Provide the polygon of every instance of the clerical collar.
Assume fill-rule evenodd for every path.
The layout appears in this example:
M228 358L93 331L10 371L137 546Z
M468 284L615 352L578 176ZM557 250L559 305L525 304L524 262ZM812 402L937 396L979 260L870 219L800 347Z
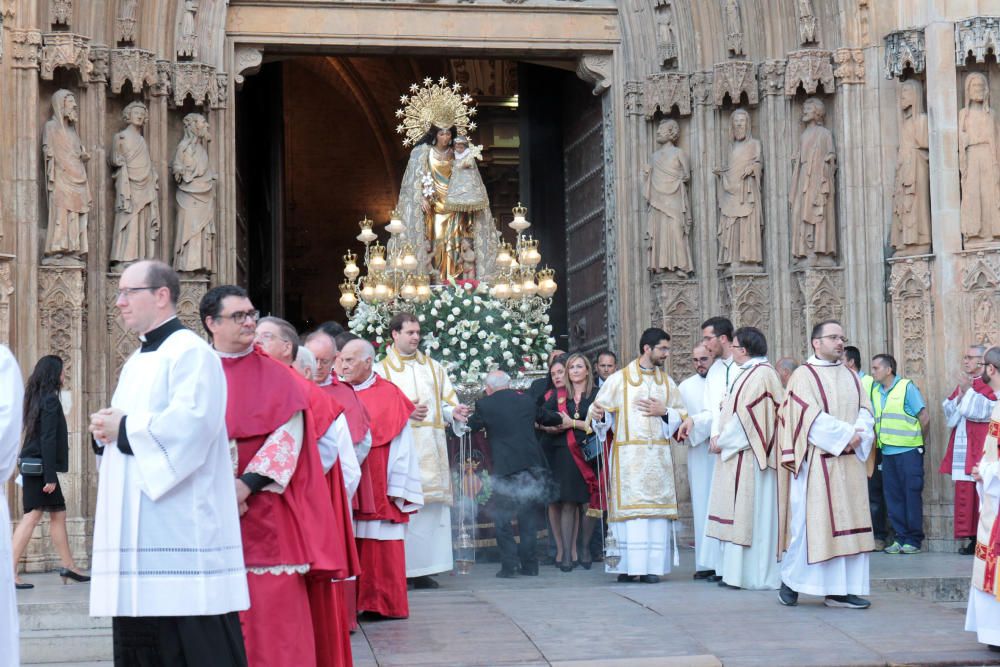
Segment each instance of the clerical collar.
M222 358L239 358L244 357L252 353L254 349L254 345L252 343L246 350L239 352L233 353L223 352L216 349L218 356Z
M767 363L767 356L761 356L759 357L752 357L742 364L738 365L742 369L748 369L752 367L763 363Z
M394 353L399 359L404 361L415 360L418 358L418 353L416 352L412 354L405 354L399 351L399 349L394 345L392 349Z
M731 353L730 356L726 358L720 358L724 365L728 366L735 362L733 358Z
M186 328L175 315L145 334L139 336L141 343L140 353L156 351L169 336L178 331Z
M378 376L373 371L369 378L362 382L356 385L351 385L356 392L362 391L374 385Z
M837 366L841 365L841 360L833 361L829 361L822 359L815 355L812 355L807 362L808 364L816 366Z
M331 385L333 382L333 376L332 372L327 375L325 379L318 384L319 387L323 387Z

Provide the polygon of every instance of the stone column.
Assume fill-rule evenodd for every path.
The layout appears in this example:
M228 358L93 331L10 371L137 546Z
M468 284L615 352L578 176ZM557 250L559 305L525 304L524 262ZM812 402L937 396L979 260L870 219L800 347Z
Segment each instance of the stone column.
M694 334L700 334L699 324L707 317L720 314L717 275L718 254L716 228L717 205L716 178L713 172L717 152L715 148L718 131L717 114L712 105L713 71L694 72L691 76L693 111L687 130L691 168L690 199L693 219L692 240L692 253L695 270L697 301L696 316L700 320L692 323ZM671 331L680 332L682 328L669 319ZM683 347L685 356L690 347Z
M170 63L163 60L155 60L156 82L150 88L150 96L148 102L148 118L144 133L157 173L160 186L159 195L159 206L161 221L161 230L158 248L158 258L171 263L175 228L175 209L173 195L175 186L170 166L173 156L174 146L169 145L169 125Z

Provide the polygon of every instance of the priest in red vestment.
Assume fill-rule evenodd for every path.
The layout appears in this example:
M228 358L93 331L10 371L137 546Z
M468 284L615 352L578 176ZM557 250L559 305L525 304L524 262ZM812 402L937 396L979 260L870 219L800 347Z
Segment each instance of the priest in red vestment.
M990 386L982 379L984 346L972 345L966 350L962 365L963 379L952 393L942 404L947 423L951 430L947 451L939 468L940 473L951 475L955 485L954 502L954 538L959 539L969 539L970 543L959 551L969 556L974 553L976 536L979 519L979 498L971 472L981 459L988 430L991 412L996 401L996 396Z
M371 449L362 466L362 476L369 478L373 493L374 508L370 511L359 510L355 514L355 534L363 572L358 579L357 611L370 612L389 618L407 618L408 612L405 554L404 547L405 527L411 513L419 510L423 503L421 477L408 420L415 407L398 387L373 372L374 350L370 343L359 339L348 342L339 354L345 381L352 386L370 416Z
M317 665L316 642L306 577L340 577L346 572L345 547L337 542L337 532L328 528L337 523L321 465L308 394L292 373L253 344L258 314L242 288L225 284L208 291L200 303L200 317L222 362L227 382L226 426L237 455L235 487L240 510L243 547L251 607L240 615L249 665L291 664L310 667Z

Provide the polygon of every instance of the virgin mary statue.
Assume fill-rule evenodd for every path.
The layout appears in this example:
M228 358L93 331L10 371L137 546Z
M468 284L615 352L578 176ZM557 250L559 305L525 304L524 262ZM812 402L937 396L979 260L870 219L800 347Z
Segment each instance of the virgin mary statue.
M411 85L411 95L402 97L405 107L395 113L402 121L396 131L407 134L403 146L413 146L400 189L397 210L406 228L405 241L415 247L422 271L431 274L436 282L443 283L453 279L474 277L481 281L491 278L500 239L489 208L489 202L475 163L467 151L456 156L454 146L456 138L467 145L466 132L475 129L475 123L470 121L476 110L469 107L471 96L459 94L460 84L448 85L444 78L435 83L425 78L423 86ZM475 254L467 252L470 245Z

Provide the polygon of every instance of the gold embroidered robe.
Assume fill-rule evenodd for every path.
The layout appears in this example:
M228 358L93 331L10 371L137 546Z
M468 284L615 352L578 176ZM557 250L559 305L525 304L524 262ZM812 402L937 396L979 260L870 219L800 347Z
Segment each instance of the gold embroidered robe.
M983 482L976 483L980 499L980 510L972 578L972 583L977 589L995 596L997 595L997 563L1000 558L1000 535L995 535L995 531L1000 528L996 523L998 511L998 498L996 494L988 492L996 488L1000 474L1000 456L998 456L998 437L1000 437L1000 401L993 408L982 457L978 466Z
M389 346L385 357L374 366L375 372L399 387L411 401L429 405L429 410L425 421L410 421L413 433L414 446L418 456L425 504L436 503L452 504L451 481L445 429L451 421L451 408L459 404L450 379L442 365L419 351L414 355L401 355L394 346Z

